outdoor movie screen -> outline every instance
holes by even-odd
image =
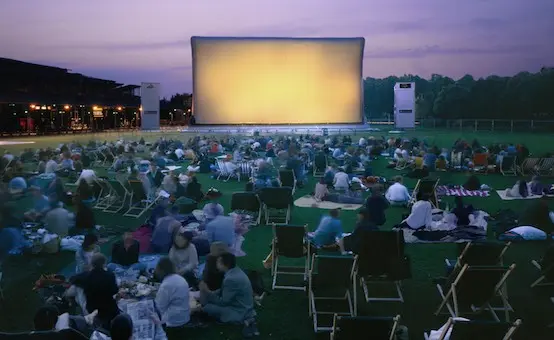
[[[362,122],[363,101],[362,82],[362,62],[365,39],[361,38],[244,38],[194,37],[191,39],[193,62],[193,90],[194,114],[197,124],[216,124],[220,125],[241,124],[315,124],[358,123]]]

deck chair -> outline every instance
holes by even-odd
[[[323,153],[317,153],[314,159],[313,166],[313,176],[316,177],[323,177],[327,168],[328,164],[327,156]]]
[[[104,210],[104,212],[111,213],[117,213],[124,209],[126,205],[127,201],[132,201],[132,193],[130,193],[120,181],[113,179],[107,180],[107,185],[109,185],[111,189],[111,193],[112,197],[110,201],[108,206]]]
[[[462,163],[462,152],[457,152],[453,151],[451,152],[450,161],[450,165],[452,168],[461,167]]]
[[[258,225],[261,223],[262,211],[262,205],[259,198],[257,194],[253,192],[233,192],[231,199],[231,211],[241,210],[253,213],[255,217],[255,224]]]
[[[435,209],[439,206],[439,202],[437,192],[436,194],[436,189],[439,183],[440,179],[422,178],[424,179],[419,179],[413,191],[411,199],[409,203],[409,206],[413,205],[417,200],[418,194],[428,194],[429,200]]]
[[[539,165],[541,160],[540,158],[526,158],[522,163],[521,165],[517,166],[518,173],[523,176],[537,174],[539,169]]]
[[[333,320],[333,326],[330,337],[331,340],[352,340],[369,338],[373,340],[394,340],[396,337],[396,332],[400,318],[400,314],[395,317],[358,317],[340,316],[335,313]]]
[[[436,316],[446,307],[451,317],[462,317],[462,313],[475,313],[488,310],[496,322],[501,321],[496,311],[503,311],[505,314],[505,321],[509,323],[509,312],[513,310],[504,292],[504,286],[508,277],[515,268],[515,263],[509,267],[497,266],[470,266],[466,264],[458,270],[453,271],[443,284],[439,283],[436,285],[442,301],[435,313]],[[496,298],[500,298],[503,306],[495,307],[491,305]]]
[[[403,170],[407,168],[410,164],[410,161],[406,159],[402,158],[399,158],[394,169],[397,170]]]
[[[411,277],[409,258],[404,255],[404,237],[402,229],[393,231],[367,231],[362,234],[360,250],[355,274],[363,290],[366,302],[379,301],[400,302],[404,302],[401,284],[403,280]],[[380,296],[370,296],[370,291],[369,287],[372,283],[373,285],[382,284],[392,284],[396,291],[396,295],[384,297]]]
[[[219,173],[216,179],[218,180],[225,177],[224,182],[226,182],[232,177],[236,177],[240,182],[241,171],[240,167],[235,168],[237,169],[231,170],[229,167],[227,163],[231,163],[223,160],[218,159],[216,164],[218,169]]]
[[[507,155],[503,157],[500,163],[500,172],[505,176],[517,176],[516,158],[515,156],[511,156]]]
[[[309,314],[313,319],[313,324],[315,332],[332,330],[332,325],[326,327],[321,325],[318,321],[318,315],[333,315],[337,314],[342,315],[355,316],[353,299],[357,297],[350,292],[353,290],[353,281],[356,264],[356,257],[348,256],[317,255],[313,253],[312,258],[311,268],[309,272],[308,288],[309,300]],[[348,311],[329,311],[318,309],[319,304],[325,302],[339,302],[344,301],[348,303]]]
[[[538,165],[537,172],[536,174],[545,176],[552,175],[552,174],[554,170],[554,158],[543,158]]]
[[[554,246],[552,246],[547,249],[543,258],[541,262],[534,260],[531,261],[531,263],[534,267],[538,269],[540,273],[540,277],[531,284],[531,288],[539,286],[547,286],[554,285]]]
[[[296,178],[293,170],[279,170],[279,178],[282,186],[284,187],[288,187],[292,188],[292,194],[294,195],[296,188]]]
[[[247,180],[251,178],[252,176],[253,171],[252,167],[252,163],[248,161],[242,161],[238,163],[238,165],[241,178],[242,177],[246,178]]]
[[[132,193],[130,205],[128,210],[124,214],[124,216],[139,218],[143,214],[153,206],[158,199],[149,198],[144,189],[142,181],[138,180],[131,180],[127,182]]]
[[[438,340],[443,340],[448,338],[450,340],[465,340],[469,339],[474,340],[511,340],[521,324],[520,318],[513,323],[504,322],[482,321],[470,321],[454,320],[451,316],[442,328],[443,332],[439,335]],[[425,333],[424,336],[426,340],[430,337],[430,333]],[[449,338],[447,336],[450,329],[451,329]]]
[[[273,225],[272,255],[273,263],[271,268],[272,280],[272,289],[301,290],[306,291],[305,281],[307,281],[309,266],[311,260],[310,253],[310,247],[306,245],[307,226],[285,225]],[[301,285],[278,285],[279,276],[302,276],[303,278]],[[304,259],[304,266],[280,266],[279,261],[281,258],[296,259]],[[307,252],[304,250],[307,248]]]
[[[99,178],[95,180],[97,184],[100,188],[100,192],[96,201],[96,204],[92,208],[97,209],[104,210],[110,206],[110,203],[113,198],[112,189],[109,185],[105,179]]]
[[[498,266],[502,265],[502,260],[503,256],[509,247],[510,243],[505,244],[497,242],[470,242],[466,243],[458,243],[458,250],[459,254],[457,260],[453,261],[445,258],[446,265],[449,267],[460,267],[466,264],[473,266]]]
[[[473,162],[474,168],[473,166],[473,171],[481,173],[488,174],[489,170],[488,156],[490,156],[486,153],[478,153],[473,156]]]
[[[262,209],[266,220],[266,224],[273,222],[277,224],[288,224],[290,220],[291,209],[293,201],[293,192],[291,187],[269,187],[261,189],[259,196],[262,205]]]

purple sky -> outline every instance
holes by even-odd
[[[474,0],[466,1],[416,0],[246,0],[223,1],[219,0],[102,0],[86,1],[64,0],[0,0],[0,56],[67,68],[83,74],[130,83],[149,81],[162,83],[163,95],[192,90],[190,37],[194,35],[241,36],[334,37],[362,36],[366,38],[364,76],[380,77],[410,73],[428,77],[434,72],[457,78],[467,73],[480,77],[492,74],[511,75],[521,71],[537,71],[543,66],[554,66],[554,0]]]

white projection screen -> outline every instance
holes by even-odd
[[[192,37],[194,116],[197,124],[211,125],[266,124],[316,124],[361,123],[363,114],[362,67],[364,46],[365,42],[364,38],[240,38],[218,37]]]

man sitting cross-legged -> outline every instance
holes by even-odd
[[[393,205],[407,205],[407,204],[411,198],[407,188],[402,184],[403,180],[401,176],[398,176],[394,178],[395,183],[389,187],[385,194],[386,199]]]

